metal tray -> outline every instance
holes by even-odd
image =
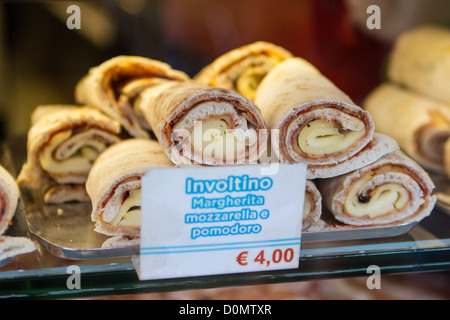
[[[108,237],[94,231],[94,224],[91,220],[91,207],[90,203],[72,203],[57,205],[50,205],[44,204],[38,190],[33,192],[23,189],[21,191],[25,214],[29,231],[34,235],[47,251],[58,257],[69,259],[87,259],[121,257],[125,257],[139,254],[139,249],[134,246],[125,247],[105,248],[100,247]]]
[[[39,191],[22,190],[22,200],[29,230],[49,252],[56,256],[67,259],[94,259],[120,257],[127,257],[139,254],[140,248],[136,246],[105,248],[101,247],[107,236],[94,232],[94,224],[91,220],[91,205],[87,203],[73,203],[61,205],[45,205]],[[416,224],[406,224],[382,227],[353,227],[334,225],[324,221],[327,225],[325,230],[310,232],[303,232],[302,237],[302,243],[332,241],[353,240],[393,237],[408,232]]]
[[[310,232],[306,231],[302,233],[302,242],[317,242],[336,241],[357,240],[392,237],[398,236],[406,233],[419,223],[415,222],[413,223],[407,223],[395,225],[383,226],[363,227],[337,226],[333,225],[328,227],[324,230]]]

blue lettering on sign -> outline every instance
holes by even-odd
[[[256,178],[252,178],[247,175],[241,176],[230,176],[226,179],[200,180],[195,180],[192,178],[187,178],[186,181],[186,190],[185,190],[187,194],[197,194],[219,192],[217,193],[234,192],[266,191],[270,189],[273,185],[273,181],[270,177]]]
[[[262,228],[261,225],[257,224],[242,225],[237,223],[232,226],[218,226],[198,228],[191,228],[191,239],[195,239],[199,237],[210,237],[221,236],[236,235],[255,234],[261,232]]]
[[[192,223],[197,223],[220,222],[236,221],[249,220],[255,220],[258,218],[258,214],[256,211],[248,209],[249,208],[245,208],[240,211],[232,212],[220,212],[202,213],[194,214],[196,213],[185,214],[185,223],[189,224]]]
[[[265,201],[264,197],[251,194],[247,194],[246,196],[242,197],[232,197],[228,195],[224,197],[220,198],[192,197],[192,209],[209,209],[213,208],[218,209],[223,209],[229,207],[260,206],[264,205]]]

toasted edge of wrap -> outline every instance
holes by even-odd
[[[85,104],[98,108],[108,115],[120,122],[120,123],[128,133],[134,137],[149,138],[149,134],[141,125],[140,120],[130,105],[119,105],[115,90],[117,86],[125,81],[138,78],[147,78],[151,77],[179,81],[186,81],[190,79],[188,75],[181,71],[173,69],[169,64],[160,61],[138,56],[133,56],[121,55],[112,58],[94,67],[90,68],[88,72],[78,83],[75,90],[75,99],[78,103]]]
[[[253,56],[264,55],[277,57],[281,61],[294,56],[293,54],[284,48],[265,41],[258,41],[253,43],[228,51],[203,68],[194,78],[195,81],[205,85],[215,86],[237,91],[235,85],[236,79],[233,78],[240,76],[240,75],[243,70],[235,70],[233,75],[226,73],[228,73],[233,66],[238,64],[244,60]],[[227,74],[227,84],[217,78],[222,74]]]

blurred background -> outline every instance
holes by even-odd
[[[43,104],[74,104],[74,86],[89,69],[116,55],[139,55],[162,61],[193,76],[203,67],[220,55],[232,49],[260,40],[268,41],[284,47],[294,54],[310,61],[358,103],[383,79],[383,71],[393,42],[400,33],[411,27],[425,23],[435,23],[450,26],[450,0],[187,0],[112,0],[108,1],[0,1],[0,138],[26,135],[30,125],[30,115],[34,108]],[[132,298],[160,298],[164,299],[191,298],[209,299],[222,298],[266,299],[345,298],[449,298],[448,273],[387,276],[385,291],[369,291],[365,286],[365,279],[343,279],[297,283],[144,295]],[[378,5],[381,10],[381,29],[368,29],[366,23],[370,15],[366,9],[371,5]],[[80,7],[81,29],[69,29],[66,23],[72,13],[66,11],[71,4]]]
[[[259,40],[273,42],[310,61],[358,103],[382,79],[384,66],[392,42],[400,32],[415,25],[431,22],[450,25],[450,0],[444,0],[195,0],[112,0],[106,1],[0,1],[0,113],[2,137],[10,135],[25,135],[29,127],[29,115],[37,105],[58,103],[69,104],[74,102],[73,95],[75,83],[92,67],[118,54],[139,55],[163,61],[193,76],[204,66],[220,55],[234,48]],[[366,23],[369,16],[366,9],[375,3],[381,10],[381,29],[368,29]],[[76,4],[80,9],[81,29],[69,29],[66,24],[71,14],[67,12],[68,6]]]

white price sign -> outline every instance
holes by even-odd
[[[302,215],[305,190],[306,164],[279,164],[275,173],[264,176],[264,167],[259,165],[219,167],[193,167],[158,169],[148,171],[142,181],[142,211],[140,257],[136,261],[136,267],[141,280],[146,280],[258,271],[297,268],[299,262],[302,222]]]

